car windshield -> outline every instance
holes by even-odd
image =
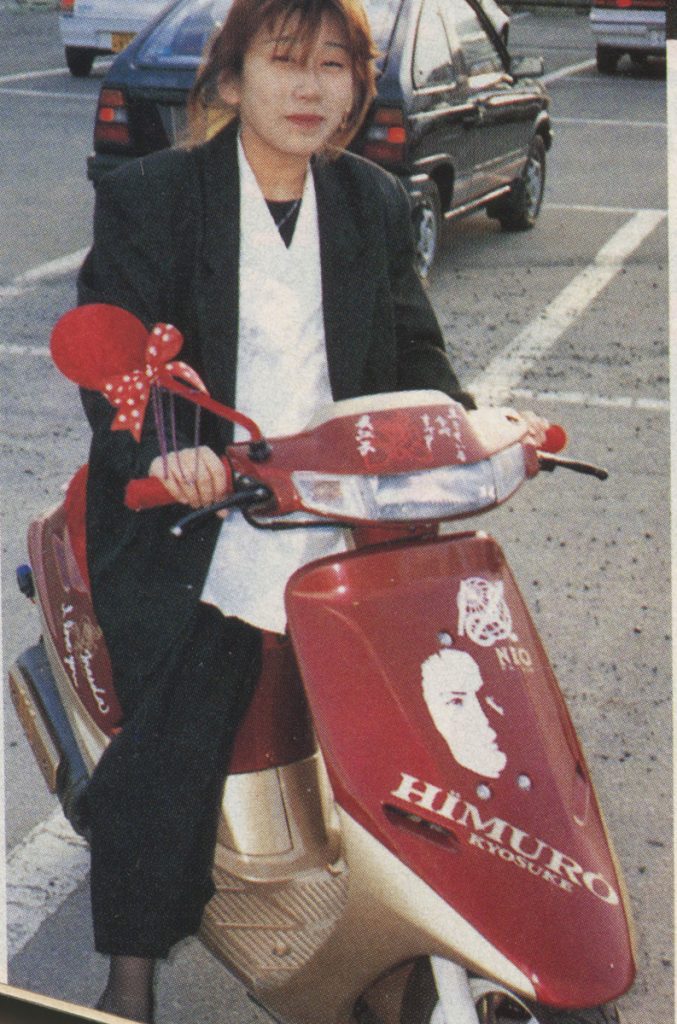
[[[231,0],[186,0],[171,8],[150,34],[139,51],[137,60],[140,65],[185,68],[197,68],[203,51],[213,31],[221,27],[230,6]],[[380,53],[384,55],[387,51],[392,33],[400,0],[364,0],[375,41]]]

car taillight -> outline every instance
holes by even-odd
[[[386,107],[381,107],[376,109],[366,131],[362,151],[364,156],[379,163],[392,164],[400,164],[405,162],[405,155],[407,140],[407,134],[402,110],[398,108]]]
[[[95,146],[110,144],[117,146],[131,146],[131,139],[128,120],[128,112],[124,93],[118,89],[104,88],[100,92],[95,124],[94,139]]]
[[[60,13],[63,15],[72,15],[74,10],[74,6],[75,0],[60,0],[59,7]]]
[[[593,6],[600,8],[651,10],[666,10],[666,0],[593,0]]]

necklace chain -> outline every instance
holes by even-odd
[[[279,229],[290,219],[300,206],[301,200],[300,198],[293,201],[292,204],[279,220],[274,219],[275,226]]]

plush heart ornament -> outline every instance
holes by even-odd
[[[149,334],[140,320],[124,309],[106,304],[91,304],[73,309],[58,321],[51,335],[51,351],[55,364],[66,377],[83,387],[101,392],[118,411],[111,426],[113,430],[129,430],[139,442],[152,385],[159,384],[174,390],[175,381],[180,380],[206,395],[207,389],[197,373],[189,365],[172,359],[181,349],[183,342],[182,334],[172,325],[157,324]]]
[[[192,402],[244,426],[255,441],[261,437],[260,430],[252,420],[211,399],[201,378],[188,364],[174,359],[182,347],[183,337],[178,328],[165,324],[157,324],[150,333],[139,319],[122,308],[107,304],[96,303],[77,307],[61,317],[52,331],[50,347],[55,365],[68,379],[85,388],[101,392],[118,411],[111,426],[113,430],[129,430],[136,440],[140,440],[143,423],[152,387],[156,385],[178,394]]]

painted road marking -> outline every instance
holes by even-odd
[[[665,130],[668,124],[664,121],[615,120],[610,119],[557,117],[552,119],[553,125],[570,125],[600,127],[617,127],[624,128],[629,127],[636,128],[659,129]]]
[[[48,69],[40,71],[25,72],[21,73],[16,73],[0,76],[0,86],[12,82],[25,81],[43,78],[44,77],[55,77],[67,73],[67,68],[59,68],[57,69]]]
[[[567,203],[547,202],[543,207],[544,210],[555,210],[609,214],[617,214],[629,216],[633,216],[640,211],[636,208],[628,208],[622,207],[587,204],[575,204]],[[658,209],[652,210],[648,208],[640,212],[655,214],[663,218],[667,216],[667,209],[662,210]]]
[[[621,270],[625,262],[654,229],[666,218],[660,211],[640,211],[629,220],[602,246],[594,260],[567,285],[542,313],[525,328],[486,368],[469,387],[480,404],[501,405],[508,401],[511,393],[518,385],[528,371],[552,348],[557,341],[585,311],[593,301]]]
[[[55,77],[69,74],[68,69],[65,67],[51,69],[39,70],[29,72],[15,73],[0,76],[0,85],[16,82],[35,80],[45,77]],[[104,70],[111,66],[112,60],[106,62],[96,63],[94,68]]]
[[[670,400],[623,396],[606,397],[578,392],[559,392],[539,391],[515,388],[511,392],[511,398],[523,399],[532,402],[549,402],[561,404],[577,405],[585,407],[644,411],[666,413],[670,412]]]
[[[56,99],[73,100],[80,102],[86,102],[94,106],[97,101],[97,97],[93,95],[77,93],[53,92],[40,90],[26,89],[4,88],[0,87],[0,95],[7,95],[23,97],[30,97]]]
[[[89,250],[87,246],[72,253],[56,258],[20,274],[7,286],[0,286],[0,304],[4,301],[19,298],[34,287],[50,280],[56,280],[78,270]]]
[[[577,74],[582,71],[586,71],[590,70],[596,66],[596,60],[589,60],[577,64],[564,67],[541,77],[540,81],[547,85],[566,77]]]
[[[59,808],[47,819],[39,824],[19,843],[14,847],[7,858],[6,870],[7,955],[10,960],[32,939],[46,919],[53,915],[67,898],[82,884],[89,870],[89,852],[85,840],[76,835]]]

